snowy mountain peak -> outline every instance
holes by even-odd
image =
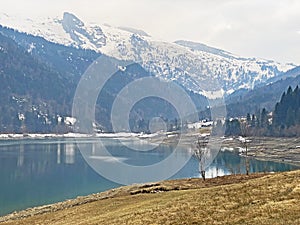
[[[106,38],[102,30],[99,26],[94,26],[91,32],[88,32],[86,28],[85,29],[85,25],[81,20],[71,13],[65,12],[63,16],[62,25],[65,32],[69,34],[71,39],[77,44],[74,45],[78,45],[87,48],[91,45],[91,48],[95,48],[96,49],[100,48],[106,44]]]
[[[84,25],[84,23],[78,18],[73,14],[66,12],[64,12],[63,17],[62,24],[65,29],[80,28],[82,28]]]
[[[144,32],[140,30],[125,28],[118,28],[105,25],[101,26],[82,21],[74,15],[66,12],[62,19],[52,18],[33,20],[35,19],[24,19],[3,14],[0,14],[0,23],[1,25],[13,28],[19,31],[42,37],[51,42],[84,49],[90,49],[121,60],[131,60],[139,63],[148,71],[156,76],[169,81],[175,81],[189,90],[202,94],[210,98],[218,97],[223,94],[229,94],[241,88],[252,88],[257,84],[264,83],[270,78],[275,77],[296,66],[289,64],[281,64],[270,60],[266,60],[251,58],[242,58],[225,51],[202,44],[188,41],[179,41],[172,43],[155,40]]]

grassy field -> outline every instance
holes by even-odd
[[[10,220],[0,224],[99,224],[273,224],[300,224],[300,171],[289,172],[276,174],[255,174],[247,177],[243,175],[222,177],[210,179],[204,182],[199,179],[190,179],[170,181],[150,184],[125,187],[100,194],[99,196],[95,195],[95,199],[90,198],[81,198],[68,202],[63,208],[56,210],[55,206],[48,207],[48,212],[31,211],[33,216],[25,215],[28,217],[21,216],[16,220]]]

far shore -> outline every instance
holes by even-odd
[[[29,133],[15,134],[11,133],[5,134],[0,134],[0,140],[10,140],[31,139],[36,139],[57,138],[106,138],[132,138],[136,137],[143,138],[147,138],[153,136],[153,134],[149,134],[149,135],[141,133],[129,133],[125,132],[115,133],[97,133],[93,134],[75,133],[70,132],[70,133],[59,134],[53,133]]]
[[[192,148],[199,136],[209,136],[208,132],[201,133],[195,132],[191,132],[179,135],[177,132],[169,132],[165,133],[161,132],[152,134],[136,133],[121,132],[119,133],[98,133],[92,134],[74,133],[56,134],[52,133],[46,134],[37,133],[15,134],[0,134],[0,141],[11,140],[34,140],[53,139],[53,140],[61,138],[79,139],[90,138],[106,138],[137,139],[146,141],[152,144],[177,145],[180,136],[180,144],[186,148]],[[300,137],[246,137],[249,141],[247,146],[248,150],[248,156],[261,160],[281,162],[300,166]],[[244,147],[240,141],[240,137],[222,137],[219,141],[221,142],[220,147],[225,150],[232,151],[238,151],[241,155],[245,155],[245,151]]]
[[[249,156],[260,160],[271,161],[286,163],[298,166],[300,166],[300,137],[261,137],[254,136],[245,138],[249,141],[247,145],[248,155]],[[241,155],[245,156],[245,147],[242,143],[240,137],[223,137],[216,141],[221,141],[220,147],[224,150],[233,151],[237,151]],[[181,135],[181,144],[187,148],[191,148],[194,143],[196,142],[199,135],[208,136],[208,133],[202,133],[202,134],[194,132]],[[161,143],[169,145],[177,145],[178,141],[178,137],[175,135],[171,135],[162,137],[157,136],[147,139],[153,143]]]

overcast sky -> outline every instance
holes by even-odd
[[[116,26],[127,26],[142,29],[154,37],[170,41],[174,41],[180,39],[190,40],[200,42],[232,52],[242,56],[272,59],[282,62],[292,62],[300,65],[300,0],[126,0],[22,0],[0,0],[0,11],[10,14],[19,14],[30,17],[43,16],[61,16],[64,11],[72,12],[84,21],[90,21],[97,22],[101,24],[106,23]]]

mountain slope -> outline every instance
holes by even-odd
[[[103,97],[99,96],[96,112],[97,122],[106,130],[111,130],[110,116],[111,104],[121,89],[138,77],[155,76],[177,83],[187,89],[199,110],[205,109],[209,104],[202,94],[212,99],[226,95],[229,115],[243,115],[263,107],[271,109],[288,85],[294,86],[299,83],[298,78],[299,67],[295,68],[284,73],[288,68],[294,68],[292,64],[284,65],[268,60],[263,60],[242,58],[225,51],[194,42],[180,41],[170,43],[153,40],[150,36],[139,30],[124,28],[115,28],[105,25],[101,27],[93,24],[86,24],[70,13],[65,13],[62,19],[48,19],[44,21],[22,20],[0,13],[0,24],[16,28],[16,30],[0,25],[1,42],[0,53],[6,52],[5,43],[11,43],[11,53],[1,60],[3,78],[1,78],[2,89],[3,105],[8,104],[11,111],[2,111],[1,115],[11,115],[11,118],[3,119],[2,131],[16,131],[12,126],[20,128],[22,124],[21,118],[25,117],[26,112],[34,113],[35,119],[43,118],[39,124],[47,125],[57,123],[57,115],[70,115],[72,100],[79,79],[91,63],[104,53],[122,60],[132,60],[140,64],[134,63],[124,71],[119,71],[103,91]],[[131,125],[136,131],[140,131],[136,125],[142,120],[148,120],[154,116],[158,116],[167,119],[174,119],[176,114],[170,105],[156,99],[149,100],[136,105],[132,112],[131,118]],[[23,73],[29,75],[24,78],[15,76]],[[42,72],[31,72],[33,68]],[[22,33],[17,30],[22,30],[28,33]],[[34,131],[34,127],[28,131]]]
[[[217,55],[228,58],[237,58],[232,53],[224,51],[224,50],[219,49],[211,47],[201,43],[194,42],[182,40],[177,40],[179,41],[175,41],[175,43],[184,47],[186,47],[193,51],[200,51],[209,53]]]
[[[40,62],[46,64],[54,70],[61,72],[65,78],[78,81],[81,76],[92,62],[102,55],[92,50],[88,50],[75,48],[62,45],[50,42],[41,37],[35,36],[25,33],[19,32],[10,28],[4,27],[0,25],[0,33],[10,38],[16,42],[20,46]]]
[[[279,101],[282,95],[288,88],[290,85],[294,89],[297,85],[300,86],[300,67],[296,67],[285,74],[282,74],[275,82],[270,82],[266,85],[259,86],[250,91],[246,90],[234,93],[226,98],[226,102],[228,106],[227,111],[229,116],[244,116],[248,113],[255,113],[259,110],[265,108],[269,111],[273,111],[276,103]]]
[[[72,102],[78,82],[82,75],[90,64],[101,55],[94,51],[60,45],[47,41],[43,38],[34,36],[7,28],[0,26],[0,89],[1,87],[0,108],[0,132],[64,132],[69,129],[61,120],[65,117],[71,117],[71,112]],[[99,96],[96,108],[96,121],[90,121],[97,123],[104,130],[111,131],[110,113],[112,105],[119,91],[131,82],[137,79],[151,75],[138,64],[134,63],[119,71],[107,82]],[[165,119],[174,119],[177,115],[172,107],[164,101],[152,98],[142,101],[133,108],[130,117],[130,124],[133,131],[147,131],[146,127],[141,128],[137,125],[142,121],[146,122],[153,117],[159,116]],[[208,104],[206,98],[198,94],[192,92],[188,92],[198,108],[203,110]]]
[[[68,46],[73,46],[77,48],[88,49],[114,57],[123,60],[131,60],[141,64],[144,69],[154,75],[167,80],[175,81],[189,90],[202,94],[210,98],[214,98],[229,94],[241,88],[252,88],[256,85],[265,82],[270,78],[274,77],[294,67],[292,64],[283,65],[270,60],[248,59],[236,57],[224,51],[213,48],[200,44],[180,41],[176,43],[169,43],[156,40],[146,35],[141,35],[141,31],[136,31],[133,29],[120,29],[104,25],[100,27],[100,25],[84,23],[74,15],[65,12],[63,18],[40,20],[21,19],[2,14],[0,16],[0,24],[25,32],[38,36],[44,37],[46,40]]]
[[[37,123],[46,124],[46,120],[51,118],[56,115],[52,112],[61,113],[65,110],[57,101],[58,98],[62,102],[69,102],[71,88],[66,88],[67,80],[62,74],[54,70],[45,64],[40,62],[33,57],[24,49],[11,39],[0,34],[0,88],[0,104],[1,108],[0,117],[0,131],[12,131],[19,132],[22,126],[24,127],[24,131],[28,128],[29,129],[35,130]],[[25,121],[24,119],[26,114],[27,120]],[[30,118],[36,121],[34,122],[28,118]]]

